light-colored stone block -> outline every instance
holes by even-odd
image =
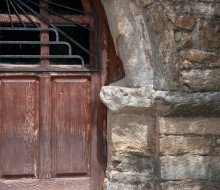
[[[165,155],[182,155],[188,153],[186,154],[197,155],[210,155],[211,153],[211,145],[212,139],[210,138],[200,137],[196,137],[178,136],[174,136],[170,135],[172,136],[165,136],[160,138],[160,154]]]
[[[157,119],[157,125],[159,128],[159,134],[176,135],[220,135],[220,118],[204,118],[200,117],[194,118],[162,118],[162,117]]]

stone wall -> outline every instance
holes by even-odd
[[[214,0],[102,0],[105,9],[116,50],[123,63],[125,71],[125,78],[115,83],[102,88],[100,95],[102,101],[108,108],[108,165],[104,189],[109,190],[138,190],[151,189],[174,190],[215,190],[220,189],[220,87],[220,0]]]
[[[158,117],[157,120],[158,142],[159,147],[158,150],[158,156],[160,167],[160,175],[161,189],[168,190],[184,189],[191,190],[216,190],[220,188],[220,156],[219,152],[220,124],[220,118],[204,118],[200,117],[192,118],[166,118]]]

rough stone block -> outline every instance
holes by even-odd
[[[161,178],[164,180],[182,180],[186,179],[205,180],[219,180],[220,174],[220,157],[218,156],[194,156],[189,155],[185,156],[164,156],[160,158],[161,166]]]
[[[141,0],[141,1],[143,5],[144,6],[148,6],[153,4],[154,2],[155,4],[155,0]]]
[[[110,182],[106,180],[104,185],[104,189],[107,190],[151,190],[153,189],[153,185],[152,183],[148,183],[139,185],[134,185],[122,183],[118,183]]]
[[[184,36],[182,40],[182,47],[185,48],[190,48],[194,45],[193,44],[192,36],[190,35],[186,36]]]
[[[171,117],[177,116],[198,117],[204,116],[205,117],[219,117],[220,115],[220,92],[203,92],[189,93],[171,92],[157,91],[156,93],[155,91],[154,101],[154,105],[156,109],[156,114],[159,116],[164,116],[168,117],[173,116]]]
[[[150,6],[146,7],[145,11],[147,24],[147,27],[149,31],[149,35],[151,42],[151,46],[153,51],[152,56],[153,61],[152,63],[154,70],[154,89],[161,90],[172,90],[176,89],[179,81],[177,73],[178,73],[177,69],[176,64],[178,60],[178,52],[176,46],[174,31],[174,26],[169,17],[168,19],[167,12],[171,10],[166,10],[167,6],[163,6],[155,0]],[[147,55],[148,57],[148,52]]]
[[[141,173],[143,174],[136,172],[124,172],[112,171],[107,174],[107,175],[110,180],[110,181],[115,182],[127,184],[136,185],[144,184],[148,182],[153,180],[153,175],[146,173]]]
[[[204,48],[219,48],[220,46],[220,21],[205,21],[201,24],[200,31],[202,44]]]
[[[214,153],[215,155],[219,155],[220,157],[220,147],[218,147],[214,149]]]
[[[111,135],[111,139],[113,154],[116,155],[125,155],[129,154],[138,155],[152,156],[154,143],[154,135],[155,123],[155,119],[156,118],[145,115],[125,114],[112,114],[108,117],[111,117],[111,123],[109,123],[108,129],[112,131],[111,132],[109,131]]]
[[[165,182],[161,184],[161,190],[217,190],[219,189],[215,186],[216,185],[208,182],[201,182],[195,181],[185,180],[183,181],[173,181]]]
[[[175,8],[178,13],[187,14],[197,14],[207,16],[220,16],[220,7],[219,0],[207,0],[203,1],[201,0],[197,1],[193,1],[179,0],[178,1],[174,0],[168,0],[172,3],[173,2],[177,2]]]
[[[196,92],[203,91],[219,91],[220,89],[220,69],[218,68],[216,69],[208,69],[204,70],[200,69],[193,69],[189,71],[183,71],[181,72],[183,84],[189,88],[191,90]]]
[[[185,50],[180,52],[180,56],[184,59],[186,59],[193,62],[200,63],[206,63],[212,61],[216,58],[216,54],[212,52],[208,52],[194,49],[190,50]]]
[[[105,86],[101,88],[100,97],[103,103],[108,106],[109,109],[113,112],[131,112],[140,111],[144,112],[149,111],[150,113],[152,109],[151,107],[152,103],[151,99],[153,91],[152,86],[139,88],[133,88],[114,86]]]
[[[151,184],[153,182],[155,174],[154,171],[154,157],[155,149],[154,151],[155,141],[155,118],[144,114],[143,115],[135,114],[116,114],[109,111],[108,117],[108,121],[110,121],[108,124],[108,161],[107,178],[106,189],[119,187],[123,184],[125,189],[129,187],[129,188],[140,189],[144,187],[147,183]]]
[[[176,21],[176,26],[180,28],[185,29],[192,30],[194,27],[196,23],[196,19],[197,21],[196,17],[192,16],[179,16]]]
[[[220,60],[219,60],[212,62],[202,63],[204,64],[192,62],[188,60],[182,60],[184,61],[180,62],[180,66],[179,64],[181,70],[199,69],[211,69],[220,68]]]
[[[166,118],[162,117],[157,119],[157,124],[159,128],[159,132],[160,134],[173,135],[220,135],[220,118],[200,118],[202,117],[194,118]]]
[[[212,139],[211,138],[197,137],[193,137],[175,136],[167,136],[160,138],[160,154],[165,155],[182,155],[188,153],[188,154],[205,155],[209,155],[211,152],[211,143]]]
[[[154,161],[152,158],[140,155],[136,155],[132,153],[127,153],[127,155],[112,155],[112,162],[109,166],[109,169],[122,172],[134,172],[149,174],[153,174],[154,168]]]

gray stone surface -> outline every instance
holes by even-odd
[[[161,166],[161,178],[164,180],[181,180],[188,179],[201,180],[205,180],[210,179],[208,180],[216,181],[220,180],[220,157],[218,156],[195,156],[187,155],[185,156],[164,156],[160,158]]]
[[[200,69],[193,69],[189,71],[183,71],[181,72],[183,83],[186,87],[187,86],[190,90],[199,92],[200,91],[219,91],[220,89],[220,82],[219,84],[220,78],[220,69],[208,69],[204,70]]]
[[[105,86],[107,87],[102,87],[100,94],[101,99],[104,104],[108,106],[109,109],[113,112],[122,112],[137,111],[152,112],[152,96],[153,92],[152,87],[132,88],[121,87],[111,86]]]
[[[161,116],[206,116],[204,117],[212,116],[219,117],[220,115],[220,92],[212,92],[192,93],[170,92],[163,92],[159,91],[155,93],[154,98],[154,106],[156,110],[156,115]]]
[[[153,184],[149,183],[147,183],[143,185],[133,185],[122,183],[109,183],[109,181],[105,181],[105,182],[104,186],[105,190],[151,190],[153,188]]]
[[[198,155],[209,155],[211,154],[212,144],[213,139],[211,137],[207,138],[203,137],[195,137],[179,136],[175,136],[171,135],[169,136],[165,136],[160,138],[160,154],[163,155],[181,155],[185,154]]]
[[[154,71],[154,90],[173,90],[177,89],[179,81],[177,73],[178,73],[177,69],[178,69],[176,64],[178,60],[178,56],[177,47],[175,40],[174,27],[170,13],[170,6],[163,5],[163,1],[159,2],[155,1],[150,6],[146,6],[144,11],[147,25],[146,32],[147,30],[150,37],[152,53],[152,58],[153,62],[152,63]],[[149,1],[145,1],[145,3],[147,2]]]
[[[113,38],[115,44],[116,50],[119,56],[123,60],[123,64],[125,71],[126,76],[125,81],[126,85],[135,87],[138,86],[153,85],[153,71],[151,63],[152,52],[150,43],[148,33],[145,29],[146,28],[144,19],[142,15],[141,5],[140,5],[138,0],[129,1],[125,0],[102,0],[108,19],[109,25]]]
[[[199,92],[202,91],[220,91],[220,82],[219,84],[220,78],[220,69],[208,69],[204,70],[200,69],[193,69],[189,71],[183,71],[181,72],[183,83],[186,87],[187,86],[190,90]]]
[[[201,182],[189,180],[186,180],[182,181],[173,181],[165,182],[161,184],[161,190],[218,190],[219,188],[219,186],[217,184],[208,182]]]

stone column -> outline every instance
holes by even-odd
[[[108,119],[107,132],[108,140],[107,138],[108,146],[108,163],[106,175],[105,186],[105,190],[117,190],[148,189],[153,189],[155,186],[155,159],[156,127],[156,123],[155,116],[151,115],[154,111],[151,106],[151,99],[147,98],[147,91],[150,98],[149,89],[143,88],[130,88],[109,86],[103,88],[101,92],[101,99],[108,107]]]

